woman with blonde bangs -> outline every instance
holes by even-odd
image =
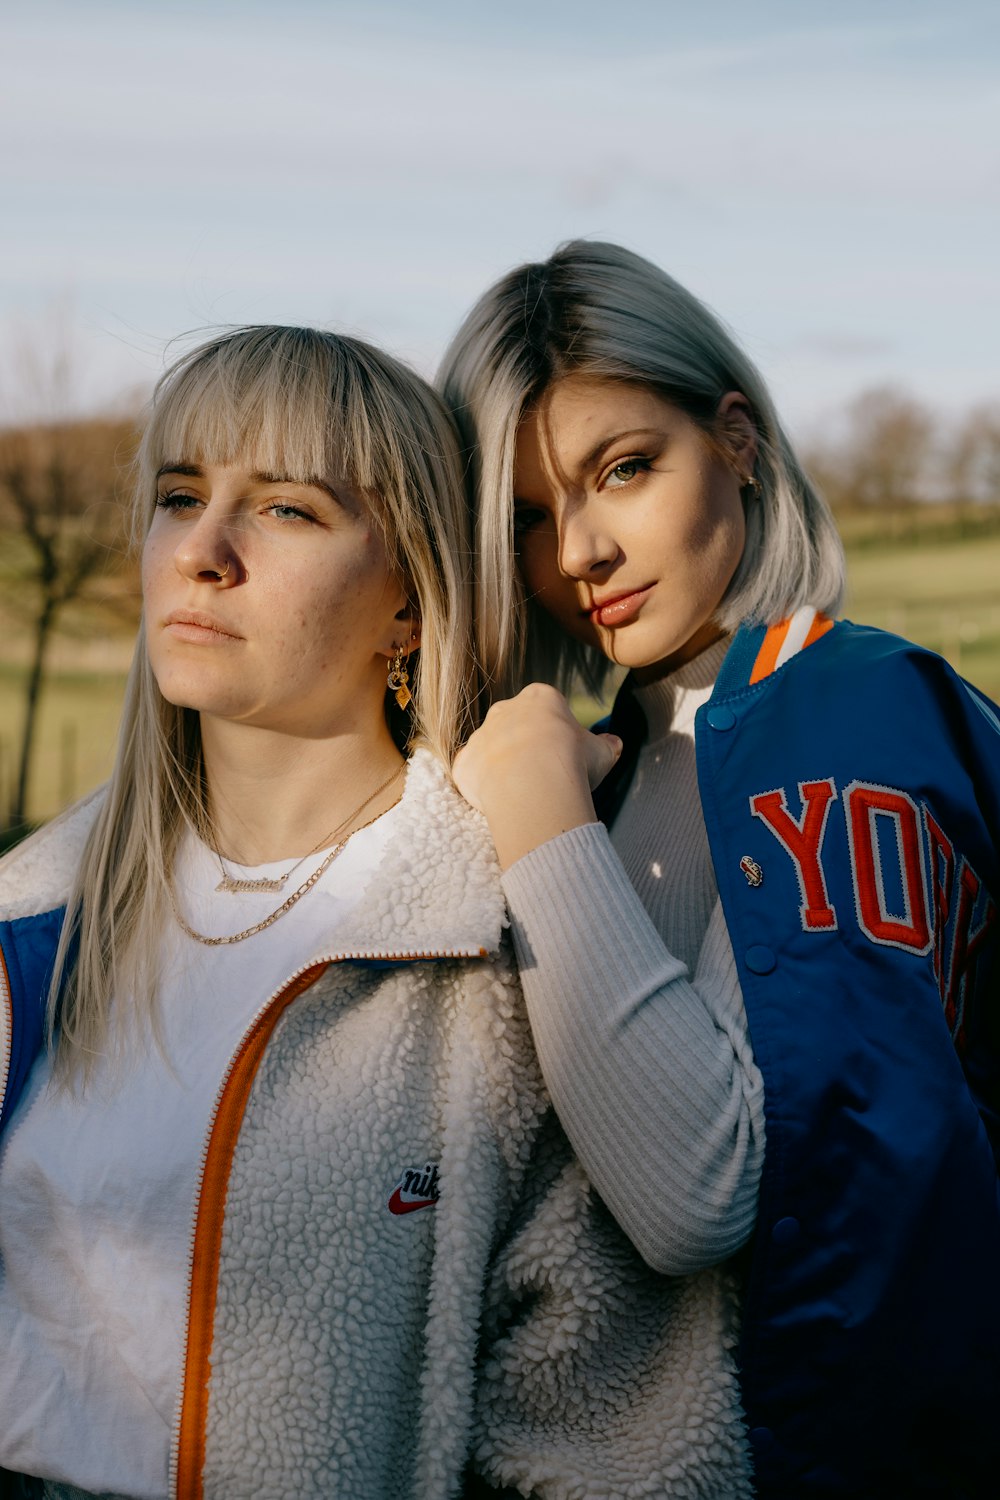
[[[250,327],[213,338],[168,370],[156,392],[136,465],[135,525],[142,552],[143,618],[112,781],[8,856],[0,873],[0,1124],[0,1494],[60,1497],[446,1497],[457,1493],[470,1444],[473,1372],[486,1267],[518,1196],[545,1108],[517,988],[499,941],[503,910],[492,851],[477,818],[451,788],[445,766],[472,721],[465,502],[455,434],[439,399],[405,367],[361,342],[306,328]]]
[[[457,786],[487,818],[499,857],[532,1031],[550,1096],[589,1181],[676,1303],[658,1357],[690,1419],[645,1487],[573,1492],[776,1499],[992,1496],[1000,1466],[1000,1220],[997,1173],[1000,1126],[1000,714],[932,652],[839,619],[844,560],[832,517],[795,458],[760,375],[711,312],[657,267],[619,246],[579,240],[502,278],[474,306],[445,356],[440,385],[466,439],[474,489],[478,586],[475,637],[493,705],[453,767]],[[494,1429],[493,1461],[525,1495],[554,1495],[523,1431]],[[561,692],[602,686],[615,667],[626,671],[610,720],[589,735],[577,725]],[[566,1292],[556,1274],[536,1278],[535,1326]],[[718,1352],[695,1374],[680,1356],[684,1340]],[[492,1370],[525,1334],[521,1328],[497,1342]]]

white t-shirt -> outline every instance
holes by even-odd
[[[236,944],[209,948],[186,936],[172,921],[162,943],[159,1007],[163,1051],[147,1036],[124,1075],[100,1062],[83,1098],[52,1086],[48,1056],[40,1056],[4,1138],[0,1167],[0,1467],[139,1500],[167,1500],[170,1447],[181,1385],[189,1260],[202,1155],[219,1090],[230,1059],[254,1017],[290,976],[336,943],[336,931],[359,902],[379,863],[395,822],[395,808],[355,834],[312,889],[269,928]],[[178,905],[189,923],[206,936],[231,935],[264,918],[322,862],[323,852],[302,862],[280,893],[218,892],[219,864],[206,847],[190,836],[180,850],[175,876]],[[249,870],[228,866],[232,874],[249,878],[284,875],[293,859]]]

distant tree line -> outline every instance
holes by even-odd
[[[883,387],[861,394],[846,409],[841,420],[832,424],[832,436],[815,438],[804,446],[807,467],[836,511],[879,509],[888,512],[926,502],[958,506],[1000,504],[1000,402],[980,404],[950,424],[928,406],[899,389]]]

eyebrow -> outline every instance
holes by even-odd
[[[158,468],[156,476],[156,480],[169,474],[175,474],[187,477],[202,477],[203,472],[200,466],[171,461]]]
[[[606,451],[624,440],[654,436],[660,438],[664,435],[660,429],[648,427],[637,429],[628,429],[600,439],[586,454],[579,463],[578,467],[582,470],[587,470],[593,467]]]
[[[264,484],[291,484],[296,486],[317,488],[325,492],[333,499],[338,499],[336,491],[322,478],[318,476],[309,476],[302,478],[296,478],[292,476],[261,471],[253,471],[250,476],[253,483]]]
[[[318,488],[334,499],[338,499],[336,491],[323,479],[317,476],[302,478],[262,471],[252,471],[249,477],[252,484],[292,484],[297,486]],[[169,461],[158,469],[156,476],[157,480],[169,474],[198,478],[204,477],[204,469],[200,465]]]

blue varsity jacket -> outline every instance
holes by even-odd
[[[1000,928],[1000,713],[939,657],[886,633],[809,613],[808,618],[739,632],[695,727],[699,785],[718,886],[738,966],[754,1052],[765,1081],[766,1146],[756,1233],[746,1253],[741,1378],[759,1496],[766,1500],[851,1496],[872,1500],[981,1497],[1000,1493]],[[599,812],[611,822],[627,787],[646,726],[626,687],[611,717],[626,749],[600,794]]]

